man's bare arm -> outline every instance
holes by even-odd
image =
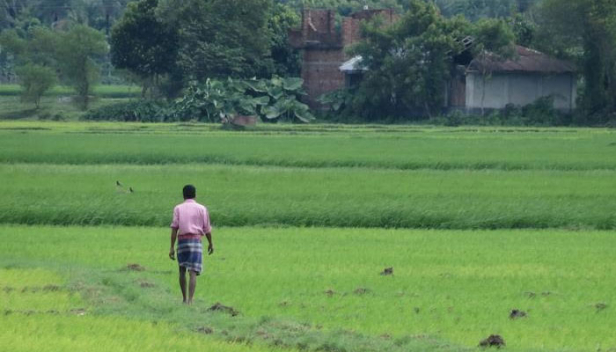
[[[171,245],[169,253],[169,256],[171,260],[175,260],[175,252],[174,247],[175,249],[175,244],[177,237],[178,229],[176,228],[172,228],[171,233]]]
[[[210,232],[209,232],[205,234],[205,235],[208,241],[208,254],[210,255],[214,253],[214,249],[212,240],[212,236]]]

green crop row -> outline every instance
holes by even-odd
[[[16,124],[0,124],[0,162],[9,163],[90,164],[145,164],[198,163],[320,168],[327,167],[354,167],[404,169],[450,169],[551,170],[594,170],[601,169],[616,170],[616,133],[608,130],[553,130],[504,132],[484,129],[473,130],[427,129],[404,127],[385,132],[367,127],[358,130],[323,125],[320,133],[317,126],[309,126],[301,133],[295,132],[296,127],[266,128],[250,132],[217,132],[212,125],[177,124],[158,127],[146,124],[56,124],[52,123]]]
[[[93,94],[98,97],[115,98],[136,97],[140,96],[141,92],[139,88],[134,86],[118,85],[98,85],[93,90]],[[0,96],[15,96],[21,94],[21,87],[16,84],[2,84],[0,87]],[[75,95],[75,92],[73,88],[64,86],[56,86],[45,94],[47,96]]]
[[[181,188],[189,182],[197,186],[199,199],[209,207],[214,224],[221,226],[242,226],[251,225],[401,228],[481,229],[514,228],[577,228],[616,229],[616,179],[614,171],[481,171],[459,170],[451,171],[425,170],[409,171],[336,168],[314,169],[236,166],[180,165],[139,166],[135,165],[80,165],[0,164],[0,223],[75,225],[96,225],[105,224],[151,226],[168,226],[173,206],[181,201]]]

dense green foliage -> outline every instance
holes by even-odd
[[[160,76],[172,73],[175,68],[175,61],[177,57],[179,35],[177,29],[164,22],[157,17],[155,12],[159,0],[142,0],[130,4],[121,20],[114,27],[110,38],[111,52],[111,61],[118,69],[126,69],[138,77],[142,87],[142,96],[146,95],[147,90],[152,88]]]
[[[439,7],[444,15],[451,16],[462,15],[471,20],[477,20],[483,18],[506,18],[511,16],[529,11],[533,5],[540,2],[540,0],[434,0]]]
[[[53,87],[56,83],[57,79],[56,74],[51,68],[33,64],[27,64],[17,68],[16,72],[20,79],[20,83],[23,88],[22,97],[22,101],[32,102],[39,109],[41,98],[43,94]]]
[[[163,19],[171,26],[178,29],[180,36],[180,42],[177,63],[182,71],[185,80],[194,80],[203,81],[208,78],[224,78],[228,76],[248,78],[257,75],[262,75],[268,60],[269,48],[268,23],[267,19],[271,9],[271,0],[190,0],[186,1],[170,0],[161,0],[159,10]]]
[[[299,50],[292,48],[288,42],[288,31],[295,28],[299,28],[301,24],[301,17],[290,7],[278,3],[273,5],[272,12],[268,22],[268,27],[271,37],[271,56],[273,68],[269,69],[273,74],[280,76],[299,76],[301,72],[301,62]]]
[[[433,2],[439,9],[442,14],[448,17],[453,17],[461,15],[473,21],[483,18],[504,18],[521,13],[525,13],[532,9],[533,5],[539,2],[538,0],[434,0]],[[371,9],[378,8],[391,8],[401,12],[405,11],[412,7],[411,1],[405,0],[278,0],[278,2],[285,3],[297,9],[305,7],[324,8],[329,8],[336,9],[339,14],[345,16],[362,9],[366,6]]]
[[[283,78],[275,77],[270,80],[234,80],[230,78],[224,81],[212,80],[207,80],[204,85],[192,85],[187,91],[184,97],[175,101],[164,114],[164,121],[188,121],[195,120],[205,122],[218,122],[230,119],[237,115],[246,116],[259,116],[262,121],[309,122],[314,119],[309,110],[308,106],[298,101],[298,97],[302,92],[302,80],[298,78]]]
[[[84,120],[105,121],[144,122],[159,122],[162,118],[162,110],[165,108],[160,103],[150,100],[139,100],[135,101],[122,102],[103,106],[89,111],[81,118]]]
[[[417,0],[409,1],[409,9],[398,22],[390,26],[385,27],[377,20],[363,27],[364,39],[354,46],[352,53],[361,56],[360,68],[365,69],[362,80],[352,93],[353,98],[342,113],[351,116],[361,116],[370,121],[377,121],[386,118],[397,118],[406,120],[432,116],[440,113],[443,107],[444,88],[455,73],[453,69],[455,58],[469,50],[480,56],[487,51],[493,52],[503,57],[511,56],[514,36],[510,29],[502,20],[484,20],[472,24],[460,17],[449,19],[442,17],[435,5]],[[464,38],[474,37],[474,44],[471,49],[464,45]]]
[[[55,83],[55,73],[51,68],[60,72],[63,81],[74,88],[81,105],[86,109],[94,86],[100,75],[100,69],[95,59],[106,53],[108,49],[106,40],[103,34],[89,27],[82,25],[73,25],[66,31],[55,32],[40,26],[34,26],[24,33],[14,30],[3,31],[0,35],[0,45],[7,48],[16,58],[21,66],[17,67],[17,72],[23,75],[21,83],[24,89],[24,96],[30,96],[37,106],[41,96]]]
[[[22,101],[34,103],[37,110],[40,106],[41,97],[57,83],[57,76],[52,67],[56,65],[52,54],[54,49],[54,39],[52,33],[44,28],[40,27],[33,27],[20,36],[20,32],[13,30],[4,31],[0,33],[0,46],[13,55],[17,65],[14,70],[20,78]]]
[[[596,124],[603,123],[616,118],[616,52],[616,2],[607,0],[565,0],[561,1],[545,0],[540,9],[540,32],[539,45],[558,55],[575,59],[579,62],[580,72],[584,78],[580,96],[580,107],[587,124]]]
[[[172,99],[183,96],[183,90],[196,82],[203,85],[207,79],[224,79],[231,77],[242,79],[297,76],[301,69],[300,53],[288,44],[288,30],[299,26],[301,9],[308,7],[332,8],[337,11],[336,23],[339,30],[342,17],[364,8],[393,8],[403,19],[396,25],[384,28],[376,23],[367,25],[364,31],[366,40],[351,52],[363,55],[367,79],[355,90],[335,101],[338,121],[404,121],[436,116],[442,113],[443,87],[456,72],[455,64],[467,65],[470,59],[492,52],[503,58],[512,57],[511,42],[578,62],[582,79],[579,83],[578,111],[571,120],[582,125],[613,125],[616,120],[616,71],[614,67],[616,40],[616,9],[613,1],[577,0],[556,1],[518,0],[269,0],[230,1],[214,0],[140,0],[131,2],[127,0],[0,0],[0,46],[0,81],[18,82],[15,72],[33,72],[32,64],[47,74],[28,75],[23,101],[39,102],[44,87],[49,86],[49,68],[59,70],[61,81],[74,86],[83,106],[87,106],[91,87],[102,69],[105,82],[118,82],[122,79],[140,82],[144,94],[151,89],[151,97]],[[81,27],[82,39],[87,27],[97,29],[89,34],[104,43],[102,32],[106,33],[111,45],[112,55],[106,55],[106,45],[89,48],[87,54],[79,49],[88,46],[67,34]],[[475,40],[470,48],[465,44],[468,37]],[[38,35],[44,32],[48,40],[37,40]]]
[[[100,69],[95,61],[95,57],[106,54],[108,50],[107,43],[103,34],[89,27],[81,25],[75,25],[66,32],[57,33],[58,39],[55,45],[55,53],[59,67],[66,82],[74,88],[79,98],[79,103],[83,106],[84,110],[87,109],[93,87],[100,76]]]
[[[121,15],[126,5],[132,0],[0,0],[0,29],[19,27],[32,19],[36,19],[38,22],[48,26],[53,25],[62,25],[67,22],[72,22],[84,24],[92,27],[98,30],[103,30],[108,34],[113,22],[117,20]]]

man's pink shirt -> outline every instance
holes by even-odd
[[[202,236],[207,233],[211,233],[211,227],[209,214],[206,207],[198,203],[193,199],[188,199],[176,206],[173,213],[173,220],[170,227],[178,230],[178,235],[185,235],[189,234]]]

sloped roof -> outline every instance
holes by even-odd
[[[359,68],[359,64],[362,60],[362,56],[356,56],[344,62],[338,69],[344,73],[351,73],[359,71],[364,71],[368,69],[364,68]]]
[[[469,66],[468,71],[473,72],[515,72],[538,73],[551,73],[555,74],[564,73],[572,73],[576,72],[576,68],[574,64],[570,62],[554,58],[538,51],[520,46],[516,46],[517,57],[515,58],[502,61],[492,54],[487,54],[484,58],[478,59],[474,59]]]

